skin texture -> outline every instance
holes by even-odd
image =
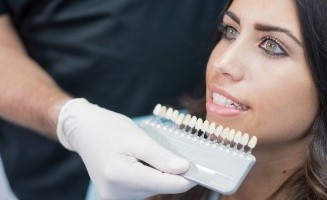
[[[318,111],[319,106],[316,90],[305,57],[304,50],[301,44],[301,32],[295,6],[292,0],[275,0],[255,1],[251,0],[234,0],[223,19],[223,38],[216,46],[211,55],[207,67],[206,81],[207,85],[207,119],[211,122],[234,128],[258,137],[258,144],[254,153],[257,159],[257,163],[237,193],[229,197],[223,197],[223,199],[265,199],[283,182],[290,172],[300,166],[303,161],[306,149],[306,136]],[[212,91],[226,96],[230,95],[241,104],[247,106],[246,110],[236,110],[212,106]],[[274,30],[267,30],[267,25],[286,29],[287,33]]]

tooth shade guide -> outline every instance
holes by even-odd
[[[244,169],[249,170],[253,165],[255,161],[255,157],[251,153],[256,144],[256,137],[249,138],[248,134],[235,131],[227,127],[223,127],[219,125],[209,125],[209,123],[192,116],[188,124],[185,115],[176,115],[177,111],[175,109],[170,116],[171,109],[165,107],[160,109],[160,115],[163,119],[156,120],[153,126],[149,123],[145,123],[140,127],[151,137],[168,149],[186,159],[190,162],[190,169],[181,175],[204,186],[209,186],[208,188],[216,190],[220,193],[228,195],[234,193],[230,190],[226,191],[225,189],[221,190],[217,189],[218,185],[223,185],[228,188],[235,179],[238,183],[247,173]],[[190,170],[201,177],[200,179],[195,179],[191,176],[186,176]],[[192,119],[196,119],[194,124],[191,123]],[[207,177],[209,169],[211,176]],[[215,174],[221,174],[218,178]],[[202,180],[210,180],[203,183]],[[225,164],[221,165],[222,161]],[[162,111],[166,109],[165,113]],[[202,122],[200,127],[201,120]]]
[[[164,147],[190,162],[190,169],[181,175],[186,178],[194,181],[203,186],[216,191],[221,194],[228,195],[233,194],[244,179],[255,162],[255,158],[251,153],[242,151],[234,150],[233,148],[225,146],[220,146],[215,142],[211,142],[205,138],[207,134],[212,137],[214,135],[209,133],[209,129],[204,132],[201,129],[204,138],[193,135],[183,130],[170,132],[162,126],[161,127],[149,126],[144,121],[138,125],[152,138]],[[167,120],[157,121],[165,126],[169,125],[177,128],[178,125]]]
[[[177,124],[178,128],[186,133],[192,134],[196,137],[207,139],[207,141],[215,142],[225,146],[229,146],[236,150],[244,151],[249,153],[255,147],[258,139],[254,136],[250,139],[247,133],[242,134],[240,131],[231,130],[227,127],[217,126],[213,123],[209,123],[206,119],[204,122],[201,118],[198,118],[189,114],[185,115],[181,113],[177,110],[173,110],[172,108],[168,107],[157,104],[153,110],[153,114],[162,118],[161,120],[154,120],[159,122],[163,120],[170,120]],[[157,124],[157,127],[169,128],[167,129],[172,130],[171,128]]]

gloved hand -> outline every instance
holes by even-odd
[[[81,157],[95,186],[97,191],[102,199],[140,199],[161,193],[178,193],[186,191],[196,184],[178,175],[188,170],[189,165],[188,161],[178,157],[162,147],[149,137],[129,118],[125,116],[105,109],[90,103],[84,99],[74,99],[69,101],[61,108],[58,120],[57,132],[59,140],[63,146],[70,150],[76,151]],[[141,164],[140,160],[145,162],[154,167],[154,168]]]

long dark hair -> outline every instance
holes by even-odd
[[[319,112],[308,135],[308,144],[307,149],[306,162],[276,191],[274,196],[282,190],[287,191],[288,195],[287,200],[310,199],[327,199],[327,34],[327,3],[323,0],[295,0],[296,5],[301,28],[306,58],[308,64],[318,93],[319,106]]]
[[[281,198],[279,195],[283,192],[283,199],[292,200],[301,200],[305,199],[316,200],[327,200],[327,3],[323,0],[295,0],[295,2],[302,32],[303,42],[307,62],[309,67],[318,93],[319,106],[319,111],[307,137],[308,142],[306,160],[268,199],[274,199]],[[201,198],[208,199],[209,190],[198,186],[185,193],[176,195],[162,195],[150,199],[160,200],[166,200],[181,199],[196,200]],[[183,101],[192,113],[201,117],[205,116],[204,97],[197,99],[190,99]],[[225,12],[233,1],[232,0],[226,5]],[[218,40],[221,38],[218,34]]]

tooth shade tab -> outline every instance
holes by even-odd
[[[167,108],[164,106],[162,106],[160,112],[159,116],[163,118],[165,117],[166,112]]]
[[[197,117],[195,116],[193,116],[190,121],[189,123],[189,127],[194,128],[196,124],[197,120]]]
[[[230,131],[230,130],[227,126],[222,132],[220,136],[224,139],[226,139],[228,135],[228,134]]]
[[[176,122],[177,118],[178,118],[179,112],[178,110],[174,110],[172,114],[171,120],[174,122]]]
[[[235,130],[234,129],[230,129],[232,130],[228,133],[227,138],[227,140],[232,141],[233,141],[233,140],[235,136]]]
[[[182,123],[184,118],[184,114],[181,113],[181,115],[180,113],[175,123],[180,126]]]
[[[223,127],[221,125],[215,129],[214,134],[217,138],[222,132],[223,130]]]
[[[246,146],[248,144],[249,140],[249,135],[246,133],[243,134],[243,135],[240,143],[244,146]]]
[[[216,128],[216,127],[215,123],[212,122],[209,126],[209,127],[207,131],[207,134],[208,132],[211,136],[213,134]]]
[[[248,141],[248,146],[252,149],[256,146],[257,142],[257,137],[256,136],[252,136],[249,142]]]
[[[242,133],[239,131],[237,131],[234,138],[234,142],[237,144],[239,144],[241,141],[242,137]]]
[[[205,132],[203,133],[207,132],[207,131],[209,127],[209,123],[206,119],[203,123],[202,128],[201,126],[201,131]]]
[[[184,119],[183,121],[183,125],[188,126],[189,123],[191,119],[191,115],[189,114],[187,114]]]
[[[202,126],[203,122],[204,121],[200,118],[199,117],[196,123],[195,128],[196,130],[200,130]]]
[[[172,108],[168,108],[166,113],[165,116],[166,119],[170,120],[172,116],[173,110]]]
[[[153,112],[153,113],[155,116],[159,116],[160,115],[161,107],[162,107],[161,104],[157,104],[154,109]]]

